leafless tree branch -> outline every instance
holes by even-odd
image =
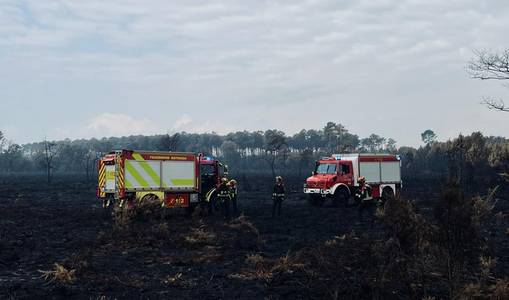
[[[505,112],[509,112],[509,107],[505,106],[505,105],[504,101],[500,100],[496,100],[491,98],[485,97],[484,97],[481,103],[488,107],[489,109],[502,111]]]
[[[467,67],[469,74],[474,78],[484,80],[509,80],[509,49],[499,53],[491,53],[485,50],[474,51],[475,58],[470,61]]]
[[[474,78],[484,80],[509,80],[509,48],[501,52],[491,52],[484,50],[478,50],[474,51],[475,56],[469,63],[467,67],[468,73]],[[502,100],[497,100],[490,98],[484,97],[481,103],[488,107],[490,109],[505,112],[509,112],[509,109]]]

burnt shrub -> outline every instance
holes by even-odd
[[[315,248],[303,249],[291,257],[291,263],[287,263],[285,268],[280,267],[274,273],[274,277],[269,286],[270,291],[282,297],[295,298],[335,299],[366,298],[372,298],[374,292],[372,283],[376,281],[377,265],[373,249],[373,243],[369,238],[359,237],[352,233],[336,237]]]
[[[452,298],[459,288],[463,287],[468,282],[474,280],[479,277],[481,270],[478,262],[480,257],[488,253],[487,244],[488,233],[486,224],[491,215],[491,212],[494,206],[493,197],[496,190],[493,191],[485,198],[478,196],[470,198],[465,196],[457,184],[451,183],[446,186],[443,191],[440,200],[434,209],[434,213],[437,230],[433,241],[439,249],[438,257],[439,269],[445,280],[449,290],[449,294]]]
[[[374,252],[376,256],[378,266],[376,287],[378,296],[391,297],[387,294],[388,290],[393,296],[400,294],[413,298],[421,298],[429,294],[425,287],[427,282],[435,280],[436,275],[432,270],[437,253],[436,248],[431,241],[436,230],[423,216],[415,212],[413,205],[408,201],[398,197],[393,199],[377,209],[377,215],[384,226],[384,234],[375,245]]]
[[[243,250],[260,250],[264,242],[261,236],[259,230],[255,226],[249,219],[247,216],[241,215],[230,222],[227,226],[229,230],[233,235],[233,246],[238,249]]]

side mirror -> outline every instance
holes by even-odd
[[[310,174],[313,176],[317,174],[316,171],[314,171]]]

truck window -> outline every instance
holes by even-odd
[[[213,165],[202,165],[204,164],[200,165],[200,171],[201,175],[209,176],[213,176],[215,172],[214,167]]]
[[[344,174],[349,174],[350,172],[350,166],[348,165],[342,164],[341,167],[341,172]]]
[[[335,164],[321,164],[317,166],[316,173],[319,174],[334,174],[336,173],[337,165]]]

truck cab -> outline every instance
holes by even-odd
[[[323,158],[316,162],[315,169],[310,177],[307,178],[304,188],[304,192],[310,195],[310,201],[314,204],[321,205],[326,198],[332,198],[337,188],[341,186],[346,188],[349,186],[353,185],[354,180],[352,162],[350,161],[340,161],[329,158]]]
[[[307,183],[313,185],[318,186],[322,186],[327,188],[334,184],[338,183],[351,184],[353,181],[352,165],[351,161],[340,161],[330,160],[321,160],[316,163],[315,169],[312,176],[307,179]]]
[[[207,156],[203,156],[200,160],[200,176],[202,196],[203,197],[210,191],[218,186],[222,177],[228,175],[228,167],[217,160]]]

